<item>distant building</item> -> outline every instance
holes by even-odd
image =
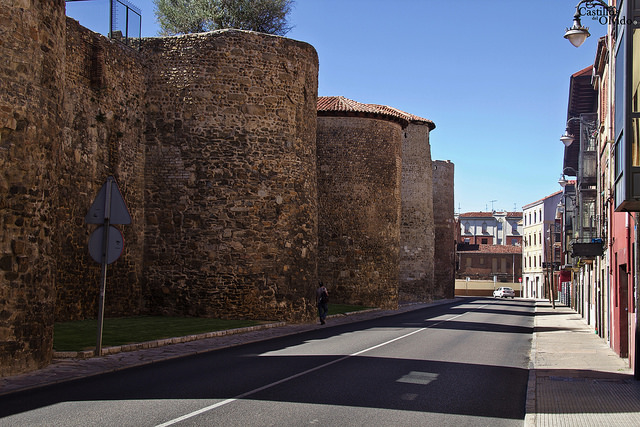
[[[458,225],[457,229],[456,274],[456,279],[487,280],[493,280],[512,283],[518,282],[522,274],[521,258],[522,252],[522,212],[496,212],[470,212],[460,214],[457,219]]]
[[[523,243],[523,297],[534,298],[545,298],[545,275],[548,271],[544,268],[547,262],[553,262],[556,247],[560,249],[560,239],[555,237],[556,211],[562,197],[562,192],[560,191],[523,207],[523,222],[524,238]]]
[[[458,244],[457,257],[457,279],[486,280],[494,280],[501,282],[518,283],[522,275],[522,246],[492,245],[482,244],[476,245],[475,244]]]
[[[456,242],[460,243],[489,245],[514,246],[520,246],[522,243],[522,212],[493,212],[472,212],[460,214],[458,219],[459,225],[459,237]]]

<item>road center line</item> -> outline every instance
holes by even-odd
[[[158,425],[155,427],[167,427],[196,416],[244,398],[275,386],[324,368],[352,357],[357,356],[362,354],[416,334],[428,329],[458,318],[470,312],[465,312],[441,321],[427,327],[424,327],[382,343],[376,345],[342,357],[307,370],[298,373],[274,382],[241,394],[235,397],[224,400],[211,405],[192,412]]]

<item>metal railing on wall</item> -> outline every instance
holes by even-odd
[[[117,40],[137,49],[140,47],[141,31],[141,10],[126,0],[111,0],[110,27],[110,38]]]
[[[108,37],[136,49],[140,47],[142,14],[139,8],[127,0],[108,0],[109,4],[109,26]],[[101,0],[65,0],[66,3],[75,2],[98,3]],[[96,32],[96,29],[84,24],[88,28]],[[98,4],[94,4],[93,7],[98,8]],[[104,2],[100,7],[104,7]],[[97,14],[99,17],[104,15]]]

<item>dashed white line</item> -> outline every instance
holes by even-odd
[[[155,427],[167,427],[196,416],[231,403],[275,386],[324,368],[352,357],[365,353],[418,333],[446,322],[454,320],[468,313],[466,312],[441,321],[427,327],[421,328],[406,334],[376,345],[345,356],[285,378],[241,394],[235,397],[224,400],[211,405],[192,412],[158,425]]]

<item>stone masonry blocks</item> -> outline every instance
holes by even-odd
[[[162,314],[297,320],[309,319],[312,315],[317,256],[317,198],[315,145],[318,60],[315,50],[308,44],[280,37],[244,31],[225,30],[216,32],[146,40],[142,49],[148,72],[147,120],[145,133],[147,150],[145,269],[153,310]]]
[[[434,277],[434,289],[433,294],[435,298],[453,298],[455,293],[455,224],[454,215],[455,211],[454,194],[454,164],[449,161],[440,161],[433,161],[433,195],[435,238]]]
[[[375,118],[319,116],[317,137],[319,210],[319,277],[329,289],[332,301],[386,308],[396,308],[398,303],[398,253],[400,233],[400,190],[402,129],[400,123]]]
[[[429,137],[430,128],[427,123],[419,122],[411,122],[403,132],[402,151],[402,183],[401,188],[402,210],[399,257],[399,293],[401,302],[429,301],[433,296],[434,276],[434,245],[433,176]]]

